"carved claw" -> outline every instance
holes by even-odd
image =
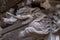
[[[59,29],[60,31],[60,28],[56,28],[58,29],[53,30],[53,33],[56,33]]]

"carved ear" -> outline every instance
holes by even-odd
[[[51,8],[51,5],[50,5],[48,0],[44,1],[46,2],[40,4],[42,8],[43,6],[46,10],[47,9]]]

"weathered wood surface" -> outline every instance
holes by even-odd
[[[12,7],[21,1],[22,0],[2,0],[0,4],[1,5],[0,8],[0,12],[3,12],[7,10],[11,7]]]
[[[0,0],[0,12],[3,12],[14,6],[21,1],[23,0]],[[55,4],[53,3],[57,4],[60,4],[60,1],[51,0],[51,1],[48,2]]]
[[[56,5],[56,4],[60,4],[60,1],[48,1],[51,3],[52,5],[52,3]]]

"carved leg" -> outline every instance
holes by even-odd
[[[24,30],[20,32],[20,34],[19,35],[20,37],[25,37],[29,35],[32,35],[33,36],[34,34],[39,34],[40,35],[40,34],[48,34],[48,31],[46,32],[45,31],[38,31],[38,30],[36,30],[35,28],[32,27],[29,27]],[[48,30],[48,29],[47,29]],[[33,35],[32,34],[33,34]]]

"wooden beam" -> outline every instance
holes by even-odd
[[[22,26],[22,25],[20,21],[17,21],[17,22],[10,26],[6,28],[1,31],[1,34],[4,34],[13,30],[17,28]]]
[[[4,29],[0,32],[2,35],[12,31],[18,28],[22,28],[22,26],[23,26],[30,23],[31,22],[36,18],[30,18],[25,21],[21,22],[21,20],[17,20],[17,22],[16,22],[12,25]]]

